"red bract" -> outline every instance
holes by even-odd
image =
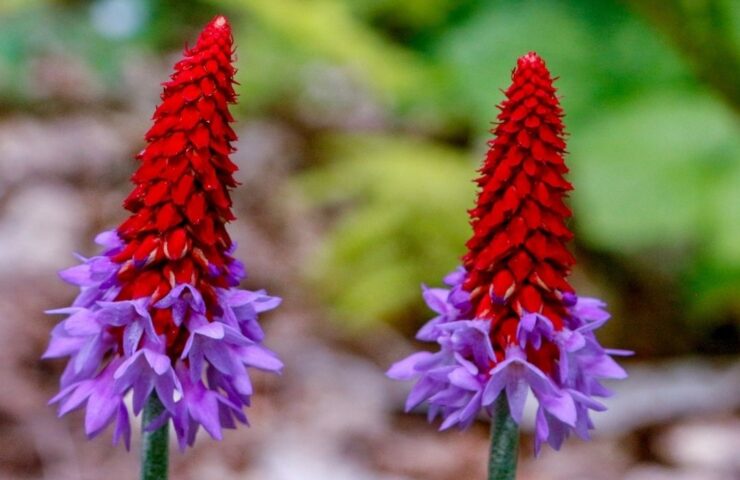
[[[196,287],[206,302],[208,319],[212,318],[217,302],[214,288],[232,286],[239,282],[227,270],[233,261],[229,254],[232,244],[224,224],[233,219],[229,189],[237,184],[231,175],[238,167],[228,159],[237,136],[229,125],[233,120],[227,106],[234,101],[231,27],[223,16],[218,16],[205,27],[193,48],[186,49],[184,58],[176,64],[170,80],[164,84],[161,103],[154,113],[154,124],[146,135],[147,146],[137,157],[142,163],[132,177],[135,187],[123,204],[133,214],[117,228],[125,248],[112,259],[122,265],[117,276],[122,288],[116,300],[127,300],[148,296],[152,304],[164,297],[176,284],[187,283]],[[176,358],[180,353],[178,335],[184,331],[175,325],[168,310],[154,318],[156,333],[168,335],[168,354]]]
[[[468,275],[462,287],[470,293],[475,318],[490,318],[492,343],[497,357],[502,358],[506,347],[515,343],[519,319],[526,313],[541,313],[552,321],[555,330],[561,330],[566,312],[562,295],[573,291],[566,279],[575,260],[565,246],[573,236],[565,223],[572,213],[562,200],[573,187],[562,177],[568,170],[563,161],[564,149],[562,112],[550,74],[541,58],[533,52],[520,58],[512,76],[513,83],[506,92],[507,99],[500,105],[499,123],[491,133],[495,134],[477,180],[479,192],[475,208],[469,211],[474,234],[467,244],[469,250],[462,260]],[[557,348],[545,345],[541,350],[528,349],[528,355],[544,372],[552,369],[557,353]]]

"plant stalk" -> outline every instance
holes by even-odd
[[[501,392],[494,405],[493,417],[491,423],[491,440],[488,470],[488,480],[514,480],[516,475],[519,435],[518,426],[511,416],[505,392]]]
[[[168,473],[168,445],[169,421],[155,431],[146,431],[146,427],[164,411],[164,407],[155,392],[152,392],[148,399],[143,412],[142,421],[142,439],[141,462],[141,480],[166,480]]]

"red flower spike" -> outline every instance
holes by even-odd
[[[535,53],[529,53],[519,59],[512,76],[512,85],[506,92],[507,99],[500,105],[499,123],[492,132],[496,137],[492,140],[478,179],[479,192],[475,207],[470,211],[473,236],[467,243],[469,250],[462,260],[467,273],[463,287],[470,293],[474,312],[485,313],[492,323],[491,338],[497,354],[517,342],[516,327],[521,316],[527,313],[548,312],[548,317],[554,320],[554,329],[560,329],[566,312],[561,293],[573,291],[566,279],[574,262],[565,245],[572,236],[564,221],[572,214],[562,201],[572,187],[562,176],[566,171],[563,158],[565,148],[561,108],[544,61]],[[545,372],[552,370],[557,349],[545,345],[535,357]],[[489,292],[484,296],[473,292]]]
[[[600,299],[577,296],[567,281],[574,260],[565,244],[573,237],[566,224],[571,212],[563,200],[572,187],[563,177],[568,170],[563,161],[564,151],[562,112],[545,63],[533,52],[520,58],[500,111],[492,140],[477,179],[478,193],[475,207],[469,210],[473,235],[468,241],[462,266],[443,278],[448,288],[424,289],[424,300],[437,315],[421,328],[416,338],[439,345],[438,353],[415,353],[391,366],[386,375],[395,380],[417,380],[407,401],[409,405],[429,402],[430,422],[437,414],[443,418],[442,430],[454,425],[467,429],[482,411],[490,413],[503,394],[514,422],[521,422],[528,390],[532,391],[538,404],[534,446],[537,453],[545,441],[557,450],[572,431],[584,438],[586,429],[593,427],[587,411],[604,409],[594,398],[608,393],[598,381],[625,378],[627,374],[610,356],[630,353],[602,348],[593,332],[610,317]]]
[[[246,274],[243,264],[232,256],[233,246],[224,224],[232,219],[230,189],[238,185],[231,174],[238,168],[229,159],[236,136],[230,125],[229,103],[234,103],[231,29],[225,17],[217,16],[205,27],[193,49],[187,49],[164,88],[161,103],[153,115],[153,124],[145,136],[147,145],[137,156],[140,165],[131,178],[134,188],[123,203],[130,216],[114,231],[104,231],[95,237],[103,252],[59,273],[64,280],[81,288],[73,308],[54,309],[48,313],[69,315],[53,330],[45,358],[71,357],[67,373],[61,377],[60,393],[51,401],[61,403],[60,414],[85,405],[85,433],[91,438],[115,422],[114,445],[121,437],[130,446],[129,410],[123,400],[135,389],[133,408],[137,413],[155,394],[163,406],[164,429],[171,419],[181,450],[194,442],[200,425],[215,439],[222,439],[222,428],[234,428],[236,422],[247,423],[241,409],[249,405],[252,391],[248,370],[254,367],[278,374],[283,363],[263,344],[257,314],[277,307],[282,299],[257,291],[243,290],[237,287]],[[157,387],[144,392],[145,385]]]
[[[122,264],[132,261],[131,265],[121,269],[118,276],[122,289],[116,300],[125,300],[146,296],[161,298],[177,283],[195,283],[206,292],[212,292],[212,286],[228,285],[226,266],[233,261],[227,252],[232,243],[223,224],[233,218],[229,189],[237,184],[231,176],[237,167],[227,159],[236,136],[228,124],[232,119],[227,105],[234,102],[231,29],[224,17],[216,17],[203,31],[194,47],[186,50],[184,59],[177,64],[169,82],[165,82],[161,103],[153,115],[154,123],[146,135],[147,146],[137,158],[142,162],[132,178],[135,187],[123,205],[133,214],[117,228],[125,247],[112,259]],[[158,331],[175,333],[179,330],[172,322],[172,316],[160,312],[154,321]],[[181,352],[167,351],[175,359]],[[207,312],[210,319],[214,312]]]

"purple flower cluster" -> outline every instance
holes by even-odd
[[[253,391],[247,367],[279,373],[283,365],[275,354],[262,345],[264,334],[257,320],[258,314],[276,308],[281,300],[262,291],[249,291],[234,288],[216,288],[220,314],[209,320],[206,316],[206,306],[200,292],[191,284],[176,284],[165,297],[152,304],[149,297],[123,301],[115,300],[121,288],[116,279],[120,266],[110,258],[122,249],[122,244],[117,234],[112,231],[99,234],[95,241],[105,249],[104,254],[81,260],[82,264],[59,272],[62,279],[79,287],[81,291],[71,306],[46,312],[68,316],[53,329],[44,358],[70,357],[61,379],[61,390],[49,403],[59,403],[59,416],[86,405],[85,430],[88,437],[94,437],[115,420],[114,444],[122,437],[128,449],[130,442],[129,410],[124,400],[130,391],[133,414],[138,415],[154,391],[166,409],[147,429],[156,429],[171,419],[181,448],[192,445],[200,425],[215,439],[222,439],[222,428],[234,428],[237,422],[248,423],[242,408],[249,405]],[[181,355],[175,358],[168,354],[165,336],[157,334],[152,318],[157,309],[171,309],[174,324],[187,330],[187,339]],[[232,284],[236,284],[245,276],[242,264],[235,259],[230,269]]]
[[[538,313],[526,313],[521,317],[517,333],[518,344],[509,345],[502,358],[495,356],[489,333],[490,320],[473,318],[468,295],[461,285],[465,277],[465,270],[460,268],[444,279],[449,288],[431,289],[423,287],[423,295],[427,304],[437,315],[421,328],[417,335],[419,340],[439,343],[438,352],[418,352],[394,364],[387,373],[390,378],[398,380],[417,380],[407,398],[406,411],[411,410],[425,401],[429,403],[428,420],[442,416],[441,430],[456,425],[464,429],[473,423],[482,409],[491,414],[494,402],[500,394],[506,394],[513,420],[520,424],[529,389],[538,402],[535,431],[535,453],[539,452],[544,441],[557,450],[572,431],[585,440],[593,426],[588,410],[601,411],[607,409],[593,397],[607,397],[612,393],[601,384],[599,380],[626,378],[626,372],[612,359],[611,355],[630,355],[626,351],[606,349],[599,344],[593,332],[608,320],[609,315],[604,309],[604,303],[596,299],[567,294],[563,299],[568,311],[565,327],[556,331],[548,318]],[[549,375],[529,361],[526,354],[527,346],[539,350],[544,339],[557,345],[560,355],[555,372]]]

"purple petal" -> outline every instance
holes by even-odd
[[[178,409],[175,401],[175,390],[183,394],[183,388],[179,380],[176,376],[173,369],[169,371],[155,379],[154,383],[157,394],[162,403],[169,412],[174,412]]]
[[[116,230],[108,230],[100,233],[94,238],[94,242],[97,244],[107,248],[108,249],[113,249],[122,246],[122,242]]]
[[[263,370],[277,372],[281,371],[283,367],[283,363],[279,360],[275,354],[264,347],[256,345],[239,348],[240,360],[247,365]]]
[[[148,349],[143,349],[144,355],[148,363],[157,375],[162,375],[166,372],[171,369],[171,362],[169,358],[165,355],[157,353]]]
[[[541,404],[547,411],[560,420],[571,427],[575,426],[576,418],[577,417],[575,404],[572,397],[567,392],[555,395],[545,395],[538,398]]]
[[[523,374],[523,375],[535,394],[546,395],[554,394],[557,390],[551,379],[543,373],[540,369],[528,362],[522,362],[525,368]]]
[[[90,287],[95,286],[99,283],[92,278],[89,264],[84,264],[84,263],[60,271],[58,274],[63,281],[81,287]]]
[[[144,328],[140,322],[133,322],[124,329],[122,342],[123,346],[124,354],[128,356],[132,356],[138,345],[144,332]]]
[[[134,412],[137,416],[144,407],[148,398],[151,394],[154,388],[154,379],[150,376],[146,375],[142,375],[134,382],[133,387],[132,403]]]
[[[414,386],[411,390],[407,398],[405,405],[405,411],[408,412],[420,404],[430,396],[434,392],[438,389],[438,384],[429,378],[421,378]]]
[[[234,345],[239,346],[243,346],[250,345],[254,343],[242,335],[240,331],[233,327],[225,324],[223,324],[224,335],[223,340],[228,343]]]
[[[232,349],[226,345],[213,342],[203,342],[203,352],[208,361],[216,368],[223,373],[227,375],[231,375],[239,368],[236,363],[232,355]]]
[[[200,335],[213,339],[223,339],[225,335],[224,324],[217,322],[213,322],[203,326],[199,327],[192,333]]]
[[[85,342],[85,338],[73,338],[58,336],[52,336],[49,345],[41,358],[46,359],[56,358],[70,355],[79,351]]]
[[[120,403],[113,436],[113,444],[117,445],[120,439],[123,438],[126,449],[130,451],[131,429],[128,412],[124,403]]]
[[[429,352],[424,351],[415,353],[402,360],[395,363],[389,368],[386,374],[389,378],[397,380],[408,380],[420,374],[416,367],[419,362],[429,359],[433,355]]]
[[[250,378],[244,369],[230,378],[231,383],[237,392],[243,395],[251,395],[253,392],[253,387]]]
[[[255,301],[253,305],[257,313],[261,313],[263,312],[272,310],[276,308],[282,303],[282,298],[278,297],[261,294]]]
[[[76,373],[81,374],[84,372],[93,372],[100,363],[103,356],[112,346],[107,342],[104,342],[100,334],[88,338],[88,339],[77,354],[74,360],[74,369]]]
[[[190,376],[192,381],[195,382],[201,377],[205,362],[205,357],[202,346],[202,342],[198,341],[193,341],[188,357],[190,364]]]
[[[121,400],[115,395],[113,382],[109,375],[102,375],[95,380],[96,384],[88,399],[85,418],[85,431],[88,436],[94,436],[106,426],[113,418],[114,414],[120,406]]]
[[[95,386],[94,380],[87,380],[70,386],[63,390],[57,395],[50,400],[50,404],[56,402],[68,395],[69,395],[60,405],[58,415],[61,416],[79,407],[89,396]]]
[[[444,277],[443,281],[447,286],[453,287],[460,284],[464,281],[466,274],[464,267],[460,266],[448,274]]]
[[[466,390],[474,391],[476,392],[481,390],[481,385],[477,378],[469,373],[468,371],[463,368],[457,368],[450,373],[449,378],[451,384]]]
[[[549,428],[543,408],[538,408],[537,411],[535,421],[535,456],[538,456],[541,450],[542,441],[546,441],[549,435]]]
[[[593,360],[587,367],[589,374],[596,377],[616,379],[624,379],[628,376],[625,370],[615,362],[612,358],[607,355],[601,355]]]
[[[132,367],[141,357],[144,353],[143,350],[139,350],[130,357],[124,360],[113,374],[113,378],[116,380],[120,380],[128,385],[139,372],[139,369]]]
[[[222,439],[222,434],[219,419],[219,408],[215,395],[205,392],[197,402],[192,402],[189,406],[189,410],[194,419],[203,425],[205,429],[213,438],[218,440]]]
[[[446,430],[453,426],[460,421],[460,417],[462,412],[461,410],[457,410],[447,415],[442,423],[439,428],[440,432]]]
[[[143,431],[148,432],[152,432],[157,430],[166,424],[170,416],[170,412],[165,411],[153,419],[147,424],[143,426]]]
[[[479,389],[474,395],[462,411],[461,411],[459,419],[462,424],[463,428],[470,426],[476,418],[481,408],[481,399],[482,395]]]
[[[447,299],[449,292],[447,289],[433,288],[429,288],[425,285],[422,285],[422,295],[425,302],[430,309],[439,314],[444,314],[448,309]]]
[[[491,405],[494,401],[505,387],[508,381],[508,375],[506,369],[511,362],[510,360],[499,363],[490,373],[490,377],[484,390],[482,404],[485,405]]]
[[[445,318],[440,316],[439,316],[432,319],[422,326],[417,333],[415,337],[417,340],[424,341],[436,341],[440,334],[437,331],[440,324],[444,322]]]
[[[569,392],[574,400],[595,411],[606,411],[607,409],[603,404],[584,394],[576,390],[571,389]]]
[[[524,408],[529,388],[524,379],[520,377],[519,378],[513,377],[506,385],[506,393],[511,416],[517,424],[521,423]]]
[[[257,321],[251,321],[247,322],[242,322],[241,329],[245,336],[251,340],[257,342],[261,342],[265,336],[264,332],[261,327]]]
[[[632,356],[636,353],[634,351],[621,349],[606,349],[605,352],[610,355],[617,356]]]
[[[65,330],[69,335],[76,336],[86,336],[98,334],[101,329],[100,325],[96,322],[93,314],[90,310],[81,308],[72,308],[71,310],[77,310],[62,322]]]

